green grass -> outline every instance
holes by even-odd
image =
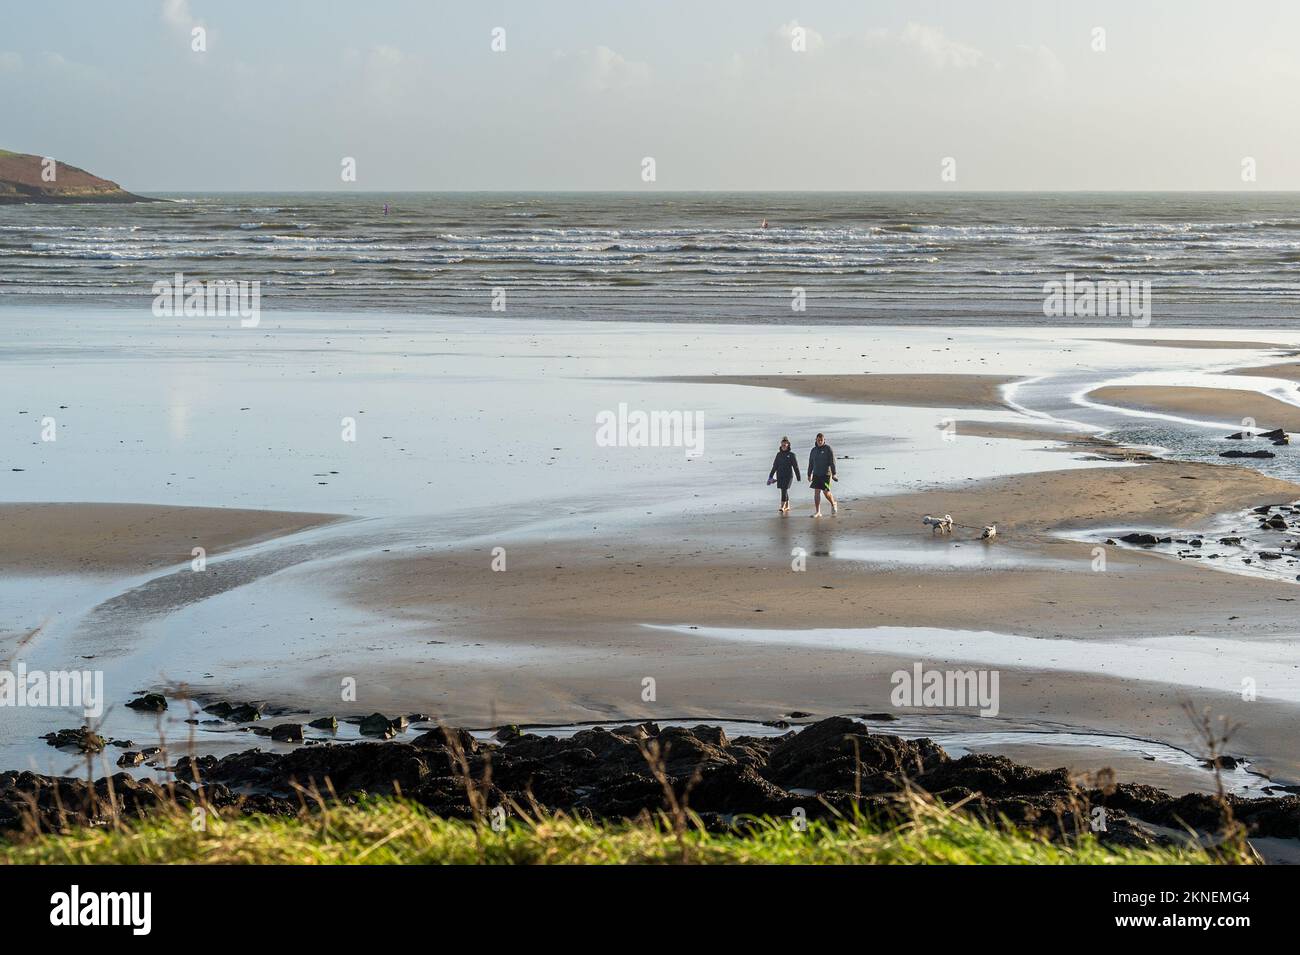
[[[886,829],[849,822],[808,822],[806,832],[796,832],[789,819],[755,819],[750,834],[708,834],[694,828],[677,835],[666,817],[638,823],[589,823],[561,817],[530,823],[511,821],[501,833],[467,822],[437,818],[416,804],[397,800],[372,800],[356,806],[339,806],[289,819],[263,816],[208,817],[207,831],[194,831],[189,813],[174,812],[116,827],[76,830],[60,835],[43,835],[0,845],[0,864],[678,864],[1198,864],[1226,861],[1198,849],[1107,850],[1088,835],[1067,846],[1048,842],[1029,834],[993,827],[930,803],[918,804],[908,825]]]

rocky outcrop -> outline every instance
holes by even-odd
[[[1098,837],[1116,844],[1147,844],[1160,839],[1143,822],[1181,830],[1183,822],[1208,833],[1219,827],[1220,807],[1210,796],[1174,797],[1150,786],[1118,785],[1105,790],[1076,787],[1066,770],[1040,771],[1016,764],[1005,757],[975,754],[952,760],[936,743],[871,732],[862,722],[835,716],[779,737],[728,737],[719,727],[661,728],[652,723],[583,730],[566,739],[517,731],[501,742],[483,742],[464,730],[433,730],[406,741],[308,745],[283,754],[251,750],[224,756],[183,757],[172,767],[177,801],[186,806],[201,795],[213,806],[286,815],[299,812],[303,787],[351,801],[363,794],[403,794],[443,816],[465,818],[473,814],[465,780],[491,805],[559,810],[582,817],[628,818],[665,809],[667,787],[711,828],[725,828],[746,814],[788,816],[798,807],[810,818],[830,818],[858,807],[877,818],[904,818],[907,810],[898,795],[911,787],[990,820],[1004,819],[1051,836],[1069,835],[1088,823],[1093,807],[1106,808],[1106,830]],[[121,774],[95,782],[11,772],[0,774],[0,830],[23,828],[34,810],[42,826],[57,828],[74,821],[101,823],[116,809],[127,816],[145,812],[170,798],[167,787]],[[1228,796],[1233,812],[1252,835],[1300,838],[1300,796],[1251,799]]]
[[[0,204],[41,203],[128,203],[164,201],[142,197],[125,191],[116,183],[91,174],[83,169],[60,162],[49,162],[46,157],[0,150]]]

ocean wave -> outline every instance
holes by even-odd
[[[400,217],[379,218],[373,197],[289,197],[275,206],[231,196],[203,196],[187,204],[3,211],[0,242],[3,288],[101,289],[106,295],[164,272],[225,260],[222,269],[273,283],[286,302],[327,300],[370,309],[376,289],[423,302],[428,296],[480,295],[485,282],[535,289],[576,305],[589,290],[604,290],[604,303],[626,290],[631,311],[650,300],[690,302],[695,295],[730,296],[742,311],[745,294],[765,295],[808,281],[828,297],[895,302],[957,302],[972,295],[1001,299],[1040,290],[1042,282],[1073,270],[1077,277],[1151,280],[1166,301],[1250,301],[1276,312],[1294,293],[1300,254],[1300,219],[1288,197],[1243,196],[939,197],[700,196],[691,198],[568,196],[519,198],[452,196],[403,199]]]

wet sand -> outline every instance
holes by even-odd
[[[1107,386],[1090,391],[1086,397],[1099,403],[1208,421],[1231,422],[1251,418],[1259,430],[1271,430],[1279,427],[1289,432],[1300,431],[1300,406],[1288,404],[1270,396],[1253,391],[1204,387],[1138,386]]]
[[[1001,395],[1001,387],[1018,379],[1006,376],[966,374],[864,374],[860,375],[744,375],[688,376],[669,378],[664,380],[698,383],[715,383],[775,388],[806,397],[859,404],[949,408],[1003,409],[1007,406]]]
[[[1095,640],[1100,657],[1114,641],[1184,635],[1222,637],[1227,652],[1223,691],[1177,686],[1179,673],[1154,671],[1122,678],[1025,665],[1003,668],[1003,714],[1035,725],[1083,727],[1196,746],[1195,734],[1180,707],[1191,698],[1245,723],[1237,746],[1270,768],[1300,777],[1300,746],[1292,737],[1295,708],[1267,698],[1246,705],[1226,690],[1240,680],[1230,650],[1293,631],[1294,584],[1227,574],[1149,553],[1107,547],[1107,570],[1094,571],[1096,542],[1061,539],[1106,528],[1197,527],[1221,513],[1300,497],[1300,487],[1243,468],[1171,462],[1052,471],[870,497],[853,495],[851,472],[867,462],[846,463],[840,516],[810,521],[807,485],[795,487],[795,510],[789,518],[743,506],[723,504],[700,515],[646,519],[633,529],[597,508],[540,536],[501,510],[471,546],[452,538],[386,546],[312,565],[302,573],[327,596],[302,603],[293,621],[268,616],[265,639],[294,639],[290,665],[217,666],[239,659],[218,631],[197,636],[220,678],[200,690],[341,715],[339,679],[355,677],[362,692],[357,711],[426,711],[458,724],[684,717],[772,718],[797,709],[818,714],[889,711],[889,673],[912,666],[916,655],[722,640],[646,626],[801,628],[925,627],[1016,634],[1043,640]],[[20,533],[6,531],[0,560],[34,571],[113,571],[129,574],[187,562],[193,545],[217,551],[328,523],[330,515],[201,508],[69,504],[7,506]],[[669,380],[759,386],[842,403],[1007,410],[1000,393],[1014,376],[873,375],[699,376]],[[970,422],[957,428],[956,442],[1014,439],[1079,442],[1076,450],[1096,450],[1109,444],[1036,422]],[[311,622],[338,604],[402,625],[382,639],[368,633],[340,647],[317,642]],[[921,514],[947,512],[962,525],[950,539],[935,539],[920,523]],[[263,605],[278,602],[285,565],[269,559]],[[997,522],[1000,534],[992,544],[975,541],[980,525]],[[509,570],[492,571],[492,546],[505,547]],[[252,613],[221,625],[233,633],[253,627]],[[134,596],[125,594],[113,605],[114,616],[128,616]],[[938,653],[927,666],[971,665]],[[806,554],[806,571],[791,569],[795,549]],[[236,557],[227,567],[231,580],[243,580]],[[644,698],[645,678],[655,680],[656,699]],[[204,670],[174,674],[195,681]]]
[[[141,504],[62,503],[0,503],[0,570],[27,574],[48,573],[102,574],[112,572],[137,574],[191,561],[194,547],[203,547],[209,556],[228,550],[339,520],[335,515],[211,507],[181,507]]]
[[[649,527],[632,542],[596,524],[587,539],[507,543],[508,571],[492,573],[486,551],[448,548],[415,555],[390,554],[370,562],[352,598],[374,609],[386,608],[484,639],[513,638],[547,623],[557,631],[587,623],[599,627],[620,622],[785,627],[926,626],[1056,636],[1142,636],[1210,631],[1232,614],[1238,631],[1285,632],[1292,624],[1268,601],[1276,595],[1296,597],[1294,586],[1185,566],[1160,556],[1127,550],[1114,550],[1106,573],[1091,572],[1093,544],[1059,539],[1055,533],[1097,527],[1199,526],[1220,511],[1300,496],[1300,488],[1244,469],[1164,463],[1121,468],[1054,472],[862,501],[844,500],[838,517],[811,521],[806,489],[797,489],[792,516],[734,513],[699,522]],[[936,572],[923,565],[962,546],[1019,563]],[[950,538],[934,538],[920,522],[924,513],[952,513],[960,526]],[[792,573],[790,550],[796,546],[808,551],[808,572]],[[975,540],[983,523],[997,523],[1000,535],[992,544]],[[918,568],[895,564],[899,550],[914,552]],[[833,556],[841,547],[852,547],[852,560]]]
[[[1300,363],[1281,363],[1269,365],[1240,368],[1229,370],[1226,374],[1241,376],[1274,378],[1300,382]]]
[[[1116,448],[1114,443],[1084,431],[1073,431],[1054,425],[1047,425],[1028,422],[998,422],[967,420],[957,420],[954,426],[954,434],[959,437],[1005,440],[1048,441],[1067,445],[1072,449],[1083,447],[1099,450]]]
[[[1231,350],[1264,349],[1280,349],[1291,350],[1297,346],[1291,344],[1251,341],[1195,339],[1152,339],[1130,338],[1103,338],[1086,340],[1151,347],[1190,349]]]
[[[789,628],[929,627],[1096,641],[1100,655],[1113,640],[1198,635],[1251,642],[1294,631],[1288,607],[1298,599],[1294,584],[1243,577],[1132,550],[1108,548],[1106,571],[1094,571],[1095,543],[1060,539],[1059,534],[1097,528],[1198,527],[1221,513],[1300,496],[1300,487],[1243,468],[1159,461],[1151,464],[1041,473],[861,500],[845,497],[839,517],[809,521],[806,488],[796,488],[793,516],[735,511],[697,522],[648,526],[632,541],[595,523],[583,539],[508,544],[508,571],[492,572],[487,551],[448,547],[433,553],[387,555],[332,581],[353,603],[402,615],[429,637],[457,636],[475,646],[544,649],[555,656],[489,669],[431,661],[434,687],[456,687],[433,695],[450,719],[578,719],[680,715],[766,717],[800,709],[821,713],[888,710],[888,675],[913,660],[886,653],[716,641],[641,625]],[[1237,741],[1275,771],[1300,776],[1300,750],[1285,727],[1296,711],[1288,705],[1260,700],[1246,705],[1229,692],[1176,686],[1178,674],[1144,673],[1125,680],[1094,674],[1042,671],[1030,662],[1005,676],[1003,712],[1018,717],[1157,738],[1194,749],[1197,738],[1181,708],[1185,700],[1210,705],[1246,724]],[[412,675],[388,669],[378,680],[395,703],[421,691]],[[962,525],[950,539],[933,539],[920,523],[921,514],[948,512]],[[945,568],[941,557],[966,547],[989,557],[988,564]],[[655,677],[659,701],[649,706],[638,697],[644,676]],[[997,521],[1000,536],[991,544],[974,540],[982,523]],[[807,571],[791,571],[793,548],[807,553]],[[1225,662],[1224,688],[1238,685],[1242,675]],[[970,663],[937,657],[929,665]]]

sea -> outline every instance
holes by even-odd
[[[185,279],[258,281],[264,307],[441,315],[810,325],[851,324],[1051,325],[1044,313],[1045,284],[1065,280],[1150,282],[1151,326],[1287,326],[1296,321],[1300,281],[1300,193],[673,193],[223,193],[157,194],[164,202],[132,205],[0,206],[0,304],[150,301],[154,282]],[[1066,325],[1128,326],[1128,316],[1074,316]]]

